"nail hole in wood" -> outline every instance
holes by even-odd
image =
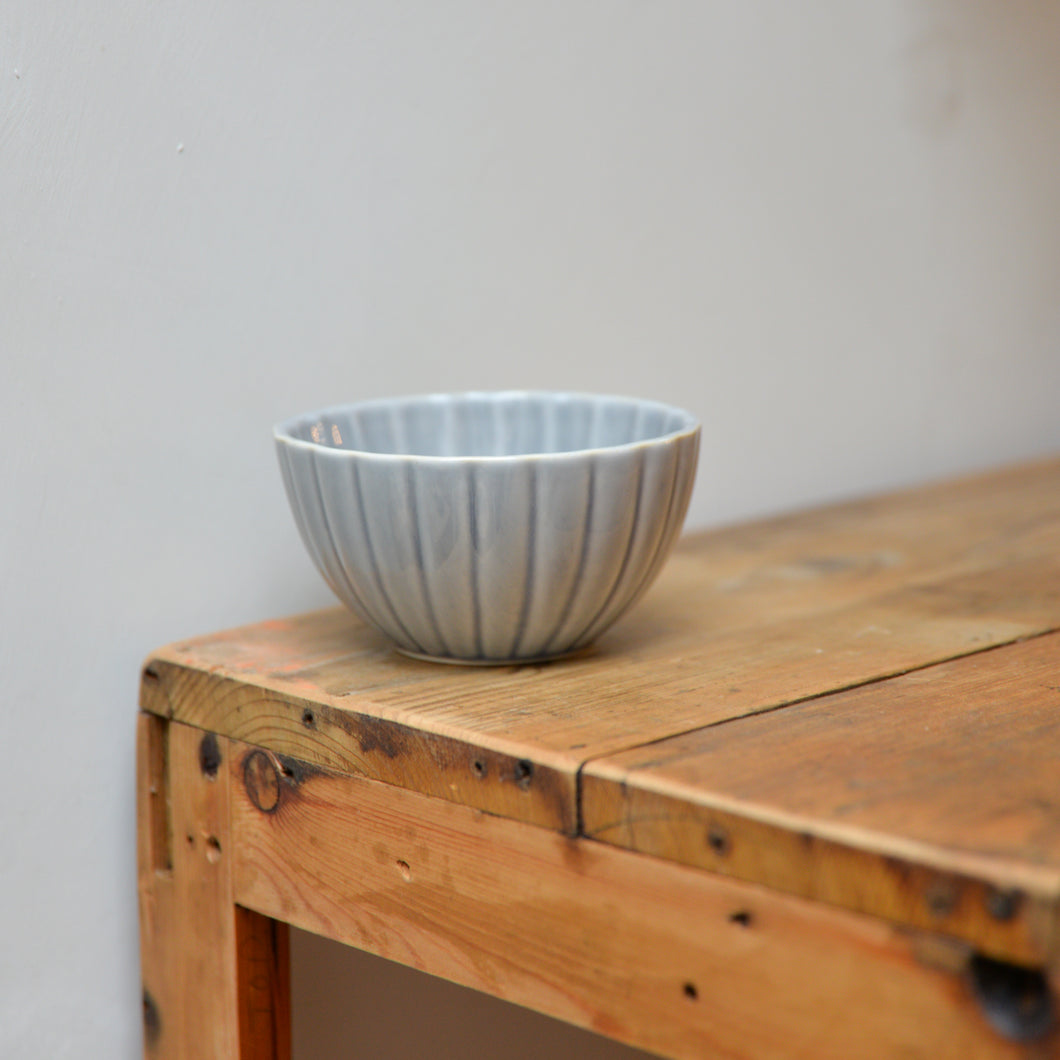
[[[311,729],[316,727],[316,720],[314,712],[310,708],[305,708],[302,713],[302,717],[301,719],[304,726]]]
[[[533,772],[533,764],[530,760],[524,759],[517,761],[515,769],[515,779],[518,786],[524,790],[529,790]]]
[[[399,872],[403,879],[407,882],[411,880],[411,870],[409,864],[403,860],[398,860],[396,864]]]
[[[193,835],[189,833],[186,836],[186,840],[189,846],[194,846],[195,839]]]
[[[206,849],[206,857],[209,862],[215,864],[220,860],[221,854],[221,846],[219,841],[214,835],[207,838]]]
[[[724,856],[730,851],[730,840],[727,832],[717,824],[709,826],[707,837],[707,842],[712,851],[719,856]]]
[[[753,914],[747,910],[740,910],[729,914],[729,922],[748,929],[753,923]]]
[[[157,671],[150,667],[144,667],[142,674],[144,680],[153,683],[159,682],[160,677]]]
[[[929,910],[933,916],[941,918],[951,914],[956,906],[957,898],[953,885],[947,881],[940,881],[930,886],[925,895],[925,900]]]
[[[475,775],[480,779],[485,777],[487,771],[485,763],[481,760],[477,759],[472,762],[472,769]]]
[[[986,909],[994,919],[1004,922],[1013,919],[1018,911],[1022,896],[1018,891],[992,888],[986,895]]]
[[[684,983],[683,988],[683,995],[692,1002],[698,1000],[698,990],[696,986],[693,982],[689,981]]]
[[[221,763],[221,754],[219,745],[216,735],[212,733],[205,733],[199,745],[199,760],[200,768],[205,777],[210,780],[216,780],[219,767]]]

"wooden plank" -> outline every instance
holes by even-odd
[[[285,756],[295,756],[345,772],[351,772],[570,833],[576,829],[576,770],[563,757],[504,738],[481,742],[473,732],[430,726],[354,710],[341,704],[340,697],[303,689],[304,695],[266,685],[264,681],[231,677],[175,663],[159,654],[148,663],[150,694],[143,702],[162,712],[204,729],[255,742]],[[309,616],[311,629],[330,617],[348,628],[353,618],[340,610]],[[385,650],[386,660],[402,665],[404,658]],[[300,622],[292,625],[301,641]]]
[[[288,925],[237,905],[235,909],[236,925],[237,984],[239,1004],[239,1028],[242,1056],[260,1060],[290,1060],[292,1043],[289,932]]]
[[[985,952],[1017,961],[1041,963],[1057,958],[1056,918],[1060,911],[1060,804],[1057,800],[1057,764],[1060,759],[1060,634],[1050,634],[871,685],[701,730],[587,764],[583,777],[583,821],[587,835],[627,848],[763,883],[775,888],[964,938]]]
[[[226,864],[230,841],[227,798],[228,770],[218,768],[209,780],[198,764],[204,735],[193,729],[141,715],[138,722],[139,739],[141,956],[145,1015],[145,1055],[153,1060],[201,1057],[229,1057],[237,1055],[235,935],[231,915],[231,879]],[[158,827],[159,800],[166,802],[170,821],[168,830]],[[157,848],[164,835],[169,841],[168,851]]]
[[[968,953],[958,945],[740,882],[493,816],[363,778],[331,774],[298,762],[283,763],[267,750],[236,744],[230,763],[237,899],[262,913],[669,1057],[759,1060],[811,1055],[817,1060],[903,1056],[933,1058],[1056,1056],[1056,1036],[1022,1047],[993,1033],[974,1002],[966,976]]]
[[[269,623],[174,645],[155,654],[145,666],[141,700],[144,709],[337,770],[353,772],[497,813],[574,833],[577,819],[576,774],[585,761],[623,749],[1060,628],[1060,460],[691,537],[680,546],[656,586],[629,617],[581,657],[543,666],[493,669],[444,667],[406,659],[341,609]]]
[[[141,714],[138,720],[139,886],[145,1056],[150,1060],[279,1060],[289,1059],[289,1041],[274,1038],[273,1030],[284,1030],[281,994],[287,983],[279,971],[269,980],[269,998],[279,1015],[265,1028],[260,1015],[265,999],[260,990],[242,998],[239,990],[248,988],[250,962],[277,964],[281,939],[271,962],[267,962],[269,940],[262,936],[260,914],[250,914],[237,925],[232,884],[228,792],[230,771],[225,760],[226,743],[193,728]],[[240,943],[256,943],[242,962],[236,961]]]

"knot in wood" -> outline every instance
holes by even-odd
[[[281,795],[281,785],[279,771],[271,756],[261,750],[253,750],[245,757],[243,765],[243,777],[245,789],[252,804],[261,812],[270,814],[275,812],[279,806]]]

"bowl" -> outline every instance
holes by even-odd
[[[683,524],[694,481],[701,427],[691,414],[656,402],[620,397],[541,392],[503,392],[407,397],[339,406],[286,420],[274,432],[285,488],[301,537],[314,563],[339,599],[409,656],[448,662],[495,664],[540,661],[570,654],[590,644],[637,600],[655,578]]]

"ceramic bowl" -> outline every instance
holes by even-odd
[[[333,591],[356,614],[391,638],[400,650],[414,656],[450,662],[508,663],[551,659],[585,647],[627,610],[655,578],[681,528],[693,486],[701,427],[684,411],[644,400],[559,393],[511,392],[424,396],[352,404],[303,415],[277,425],[274,434],[287,495],[306,548]]]

